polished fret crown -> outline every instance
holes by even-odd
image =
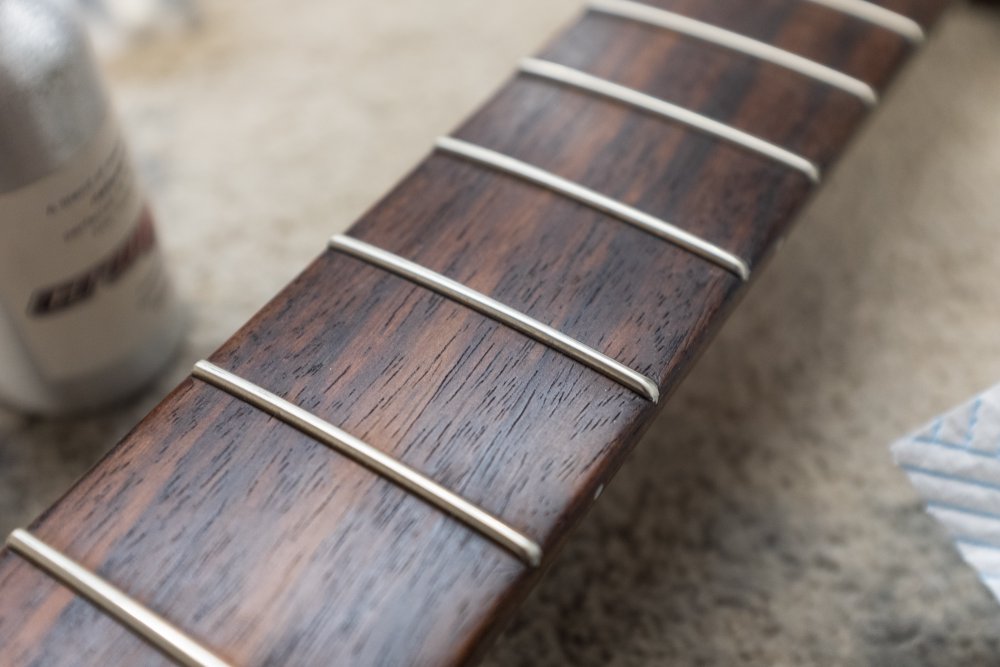
[[[334,450],[348,457],[421,498],[430,504],[454,517],[511,552],[532,567],[538,566],[542,558],[542,550],[538,544],[499,519],[413,469],[300,407],[231,372],[225,370],[207,361],[198,361],[194,368],[193,376],[277,418]]]
[[[180,630],[111,584],[25,530],[16,528],[7,538],[6,545],[12,550],[52,577],[60,581],[145,640],[182,667],[230,667],[229,663],[218,657]]]
[[[330,248],[350,255],[403,277],[473,309],[534,339],[605,375],[654,403],[659,400],[659,388],[653,380],[571,337],[516,310],[427,268],[352,237],[337,234],[329,242]]]
[[[819,4],[896,33],[915,44],[923,42],[925,38],[925,32],[918,22],[903,15],[876,4],[868,0],[806,0],[814,3]]]
[[[673,31],[686,36],[705,41],[790,70],[853,95],[869,106],[875,105],[879,99],[876,91],[866,83],[839,71],[788,51],[725,29],[669,11],[630,0],[592,0],[589,7],[595,11]]]
[[[698,255],[735,274],[743,281],[749,280],[750,270],[748,262],[717,246],[668,222],[655,217],[547,171],[495,151],[451,137],[442,137],[437,140],[436,147],[440,150],[518,177],[601,211]]]
[[[523,59],[520,66],[521,72],[607,98],[685,125],[721,139],[778,162],[802,173],[816,185],[821,181],[820,167],[803,157],[767,141],[693,111],[630,88],[558,63],[534,58]]]

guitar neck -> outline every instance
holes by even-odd
[[[488,644],[673,391],[866,117],[916,45],[915,26],[929,27],[947,3],[943,0],[884,0],[879,6],[845,0],[658,0],[645,4],[602,2],[563,32],[391,192],[327,250],[210,358],[211,365],[267,392],[263,399],[228,388],[205,370],[183,382],[72,489],[28,528],[32,534],[163,618],[209,652],[235,665],[448,665],[468,663]],[[4,665],[159,664],[168,658],[101,608],[13,550],[0,555],[0,653]],[[463,513],[450,493],[498,523],[498,530]],[[384,466],[349,448],[357,440],[389,459]]]

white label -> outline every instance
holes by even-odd
[[[97,373],[126,357],[172,315],[173,300],[156,243],[151,218],[135,181],[135,176],[116,124],[110,118],[88,147],[61,170],[17,191],[0,195],[0,303],[19,340],[22,350],[43,380],[53,384]]]

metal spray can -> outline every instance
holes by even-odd
[[[179,312],[156,241],[151,215],[139,186],[84,29],[73,12],[53,0],[0,0],[0,402],[34,413],[63,413],[88,409],[123,398],[150,381],[172,356],[182,332]]]

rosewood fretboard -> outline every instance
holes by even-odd
[[[34,534],[105,578],[234,665],[449,665],[468,662],[481,650],[540,574],[510,553],[411,494],[281,422],[201,381],[187,379],[82,480],[29,528]],[[656,414],[657,405],[600,373],[479,313],[343,253],[327,250],[209,360],[305,408],[468,498],[541,544],[548,560]],[[746,287],[736,274],[569,198],[452,155],[433,153],[350,230],[351,235],[444,274],[558,329],[649,377],[669,396]],[[527,162],[675,224],[744,259],[756,270],[816,188],[802,172],[635,108],[532,76],[518,74],[453,135]],[[767,140],[828,169],[871,110],[857,96],[748,55],[633,21],[589,12],[546,47],[539,56],[633,88]],[[151,665],[169,662],[158,651],[13,552],[0,554],[0,662],[6,665]],[[758,39],[850,75],[882,92],[913,48],[901,35],[809,0],[657,0],[651,4]],[[883,0],[879,3],[929,27],[945,0]]]

